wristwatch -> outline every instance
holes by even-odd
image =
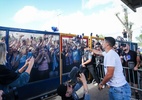
[[[105,85],[101,83],[99,84],[102,85],[102,88],[105,88]]]
[[[99,84],[103,86],[103,84],[101,83]]]

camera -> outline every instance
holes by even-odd
[[[80,77],[80,74],[84,72],[84,68],[81,66],[79,67],[81,68],[79,68],[75,66],[74,66],[70,72],[69,75],[70,78],[72,83],[77,83],[78,82],[77,77]]]
[[[81,71],[79,71],[76,73],[76,77],[80,77]]]

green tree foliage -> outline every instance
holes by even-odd
[[[101,34],[99,36],[100,38],[104,38],[105,36]]]
[[[142,34],[141,34],[137,37],[136,38],[137,42],[138,40],[138,45],[142,47]]]

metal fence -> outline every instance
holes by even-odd
[[[127,81],[130,85],[132,90],[132,96],[134,99],[133,92],[138,91],[139,95],[139,96],[141,99],[140,100],[142,99],[142,68],[140,68],[136,71],[133,71],[135,70],[128,68],[130,67],[123,67],[123,69],[124,75]],[[102,63],[95,68],[97,68],[97,72],[100,80],[102,80],[104,77],[105,75],[104,66]]]

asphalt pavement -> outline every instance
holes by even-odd
[[[88,84],[89,92],[91,99],[92,100],[109,100],[108,97],[108,88],[107,87],[100,91],[99,89],[98,91],[98,86],[96,86],[92,84]],[[77,91],[77,93],[79,96],[80,97],[84,96],[83,95],[83,87]],[[61,100],[60,96],[56,96],[54,97],[47,100]]]

